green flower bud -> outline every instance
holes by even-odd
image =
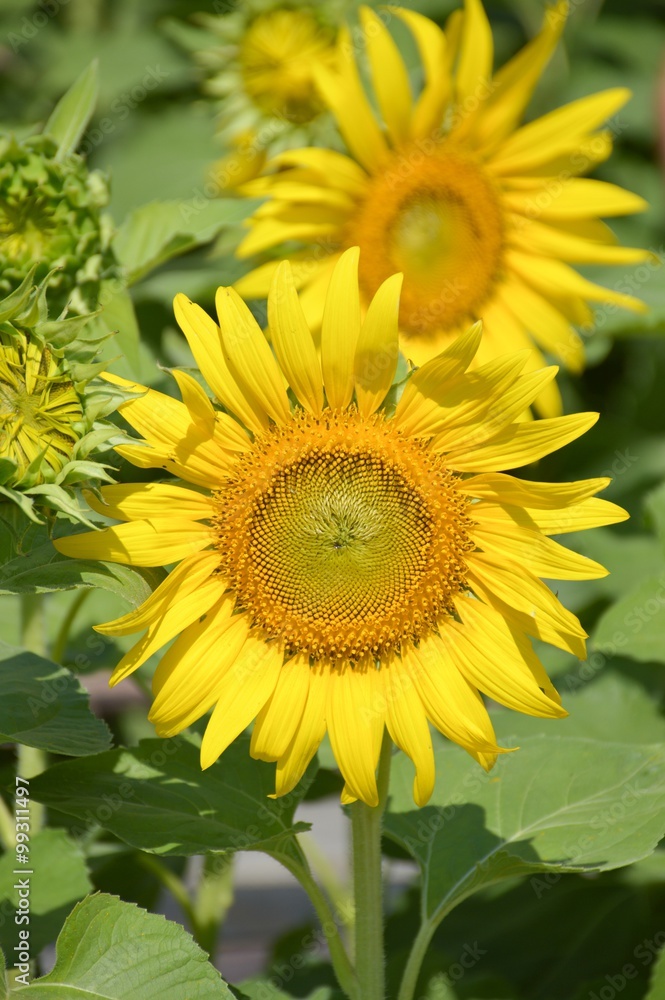
[[[22,281],[37,262],[36,281],[43,280],[49,272],[49,301],[52,312],[59,315],[66,306],[69,312],[82,315],[97,309],[101,280],[118,273],[110,245],[113,230],[110,218],[101,212],[108,202],[107,182],[100,171],[88,171],[84,159],[73,153],[59,159],[57,143],[47,135],[34,135],[22,140],[0,135],[0,293],[5,293]]]

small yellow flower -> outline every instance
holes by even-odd
[[[499,470],[523,467],[573,440],[596,422],[596,413],[523,422],[523,412],[557,371],[552,367],[525,374],[524,352],[468,370],[482,340],[479,323],[408,378],[398,399],[393,384],[398,358],[399,275],[382,283],[361,322],[357,248],[340,256],[324,305],[320,358],[299,302],[288,262],[277,269],[267,305],[273,352],[251,313],[233,288],[218,289],[218,324],[181,294],[175,300],[175,313],[205,379],[224,410],[216,409],[199,383],[185,372],[174,372],[183,401],[131,384],[142,395],[123,403],[120,410],[144,440],[116,450],[140,468],[160,468],[189,483],[142,483],[102,488],[103,503],[91,497],[92,507],[124,523],[99,532],[73,536],[55,543],[67,555],[149,566],[179,564],[141,607],[98,629],[109,636],[146,631],[116,668],[111,683],[121,681],[173,638],[154,675],[151,718],[161,736],[176,734],[213,708],[201,746],[201,765],[208,768],[254,719],[251,754],[276,764],[276,794],[286,794],[299,780],[327,731],[346,785],[343,798],[377,804],[375,772],[384,729],[415,763],[414,799],[422,806],[432,793],[435,772],[429,722],[489,769],[501,751],[479,691],[520,712],[552,718],[566,714],[529,641],[532,636],[583,657],[585,632],[540,578],[587,579],[606,574],[600,565],[568,550],[547,536],[623,520],[623,510],[594,496],[609,480],[556,484],[522,481]]]
[[[361,12],[375,103],[370,103],[361,82],[350,32],[342,30],[336,67],[317,67],[317,79],[322,97],[335,116],[349,155],[318,147],[285,152],[273,158],[268,175],[245,184],[243,194],[270,199],[256,210],[238,254],[242,259],[273,248],[295,241],[304,247],[291,258],[309,323],[315,329],[320,326],[327,283],[340,253],[354,244],[361,247],[360,283],[364,306],[391,273],[404,272],[400,345],[404,355],[418,365],[437,354],[473,321],[483,319],[484,333],[478,360],[536,345],[576,372],[583,367],[585,350],[573,325],[593,327],[592,303],[606,303],[640,311],[645,307],[632,296],[599,286],[578,274],[571,264],[632,264],[650,258],[648,251],[621,247],[601,218],[643,211],[644,199],[606,182],[579,178],[611,154],[612,134],[601,126],[631,95],[622,87],[583,98],[519,127],[535,86],[558,41],[567,15],[565,2],[547,10],[543,31],[493,77],[493,36],[480,0],[466,0],[465,8],[452,14],[445,31],[419,13],[393,7],[379,15],[364,7]],[[425,82],[418,96],[414,96],[405,64],[384,21],[400,19],[410,29],[420,52]],[[270,262],[241,279],[235,287],[244,298],[265,297],[278,262]],[[537,405],[544,415],[557,415],[562,407],[554,381],[538,398]],[[543,360],[535,349],[531,362],[536,368]]]

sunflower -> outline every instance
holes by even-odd
[[[194,54],[208,78],[204,86],[205,93],[219,102],[218,137],[232,151],[216,164],[213,173],[221,188],[233,188],[262,171],[267,156],[304,143],[325,141],[331,130],[330,116],[317,90],[314,76],[315,66],[331,65],[336,56],[336,26],[350,7],[351,0],[328,0],[324,3],[286,3],[281,0],[248,0],[234,10],[220,15],[199,14],[197,19],[215,41]]]
[[[243,186],[243,194],[271,199],[257,208],[237,255],[244,259],[267,250],[294,241],[293,265],[308,323],[318,330],[331,269],[345,247],[361,247],[360,284],[365,307],[387,276],[403,271],[404,285],[400,311],[401,351],[418,366],[437,354],[473,321],[483,319],[484,333],[478,360],[483,363],[508,350],[537,346],[577,373],[584,365],[583,343],[572,324],[593,329],[592,303],[605,303],[639,311],[645,306],[632,296],[604,288],[581,276],[570,264],[631,264],[650,258],[649,251],[619,247],[613,233],[600,219],[644,210],[644,200],[610,183],[578,177],[611,154],[612,134],[600,127],[631,95],[620,87],[577,100],[519,128],[519,122],[565,23],[566,3],[548,9],[541,33],[493,76],[493,39],[481,0],[466,0],[465,10],[453,12],[444,32],[427,18],[410,10],[392,8],[381,17],[365,7],[360,11],[377,112],[364,91],[356,64],[357,40],[345,29],[341,33],[335,67],[317,67],[319,91],[336,119],[350,155],[319,147],[283,152],[272,160],[270,173]],[[419,50],[426,82],[414,100],[406,67],[384,21],[397,18],[409,26]],[[234,286],[245,299],[266,296],[277,262],[269,262],[246,275]],[[539,412],[552,417],[562,411],[558,389],[553,382],[538,397]],[[544,363],[536,349],[530,363],[533,370]]]
[[[164,469],[190,485],[158,482],[103,487],[91,506],[123,524],[55,542],[65,555],[147,566],[178,564],[141,607],[97,629],[111,636],[146,631],[113,672],[115,685],[176,636],[154,673],[151,718],[161,736],[175,735],[213,708],[201,745],[201,765],[207,769],[254,719],[251,754],[276,764],[276,795],[284,795],[296,785],[327,731],[345,783],[344,800],[377,803],[375,772],[384,728],[415,764],[414,800],[422,806],[433,791],[434,765],[429,721],[489,770],[500,750],[479,690],[512,709],[547,718],[566,714],[530,643],[530,635],[583,657],[585,631],[539,578],[584,579],[606,575],[602,566],[563,547],[548,536],[622,520],[623,510],[594,496],[609,479],[557,484],[521,481],[498,470],[525,466],[580,436],[597,421],[593,413],[524,422],[518,417],[556,373],[552,367],[525,374],[526,354],[509,355],[467,371],[482,341],[479,323],[407,379],[398,401],[392,387],[398,358],[399,275],[381,284],[361,324],[357,247],[343,253],[333,272],[323,318],[320,360],[302,311],[288,261],[277,268],[267,306],[274,353],[246,305],[232,287],[217,290],[218,324],[182,294],[175,298],[175,313],[201,370],[222,408],[217,410],[197,380],[185,372],[173,371],[183,401],[106,375],[141,395],[121,404],[122,413],[145,440],[116,449],[137,467]]]

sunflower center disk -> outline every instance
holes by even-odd
[[[404,273],[400,320],[405,333],[421,335],[462,325],[473,319],[489,295],[500,268],[503,243],[503,223],[497,192],[481,167],[470,159],[440,149],[428,155],[415,148],[400,153],[375,180],[356,218],[348,228],[347,243],[360,245],[360,276],[367,295],[373,295],[382,281],[399,270]]]
[[[363,424],[351,414],[336,414],[323,418],[302,418],[288,431],[264,439],[263,448],[234,487],[219,494],[220,551],[227,557],[226,569],[238,593],[239,604],[252,613],[255,622],[294,651],[307,651],[311,656],[357,659],[367,653],[379,655],[407,638],[417,639],[451,611],[453,596],[464,587],[464,553],[470,546],[466,532],[465,498],[455,490],[453,477],[419,446],[402,440],[380,421]]]

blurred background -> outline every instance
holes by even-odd
[[[665,100],[665,1],[655,0],[573,0],[564,40],[544,75],[529,110],[529,118],[598,89],[626,85],[634,96],[612,123],[617,149],[594,175],[639,193],[651,203],[648,213],[612,224],[624,244],[651,248],[658,261],[630,268],[588,269],[590,278],[645,299],[651,312],[639,318],[610,306],[597,308],[595,330],[584,332],[588,366],[582,376],[560,375],[566,411],[599,409],[602,420],[583,438],[540,463],[536,478],[562,480],[609,475],[614,481],[606,496],[628,508],[632,519],[621,526],[568,537],[571,546],[607,565],[612,575],[601,581],[556,584],[564,603],[579,615],[593,642],[585,665],[556,650],[543,650],[543,658],[566,700],[575,701],[575,718],[555,725],[643,742],[665,740],[665,420]],[[245,17],[243,0],[193,3],[185,0],[0,0],[0,129],[23,137],[42,125],[58,99],[93,59],[99,59],[100,91],[96,112],[80,143],[91,167],[110,176],[110,213],[117,228],[154,199],[190,204],[197,214],[197,234],[132,286],[136,334],[128,374],[170,392],[160,367],[194,363],[172,317],[172,297],[180,290],[212,312],[215,287],[233,282],[246,266],[231,257],[248,210],[215,183],[215,163],[228,152],[225,98],[216,82],[228,59],[213,20]],[[548,887],[538,911],[528,911],[534,890],[524,883],[508,884],[462,905],[448,921],[431,957],[434,968],[455,960],[465,941],[477,940],[489,956],[454,996],[582,999],[603,984],[610,954],[617,969],[661,931],[655,950],[665,942],[665,851],[645,863],[592,879],[566,875]],[[230,880],[218,882],[230,908],[215,956],[227,979],[237,981],[290,952],[288,933],[301,934],[312,918],[307,901],[290,877],[267,858],[245,853],[238,862],[233,897]],[[111,695],[106,685],[110,671],[129,644],[96,636],[90,625],[115,617],[127,608],[121,597],[96,590],[78,607],[64,663],[79,673],[121,743],[153,734],[144,711],[148,701],[145,677],[126,682]],[[344,897],[347,874],[347,821],[335,803],[339,782],[325,770],[312,789],[310,854],[339,899]],[[148,860],[118,843],[99,850],[93,875],[95,885],[185,920],[183,913]],[[486,6],[494,31],[498,66],[539,30],[545,7],[539,0],[487,0]],[[414,867],[390,847],[394,910],[389,927],[390,954],[399,955],[401,921],[412,918]],[[7,643],[18,643],[16,598],[0,601],[0,629]],[[408,5],[442,23],[456,4],[443,0],[416,0]],[[66,592],[48,602],[54,628],[72,603]],[[643,997],[649,962],[623,992],[624,997]],[[350,4],[331,3],[329,18],[355,14]],[[181,873],[185,862],[172,858],[164,863]],[[628,616],[637,612],[642,624],[633,631]],[[625,640],[619,649],[612,643],[618,629]],[[186,873],[194,885],[198,861]]]

